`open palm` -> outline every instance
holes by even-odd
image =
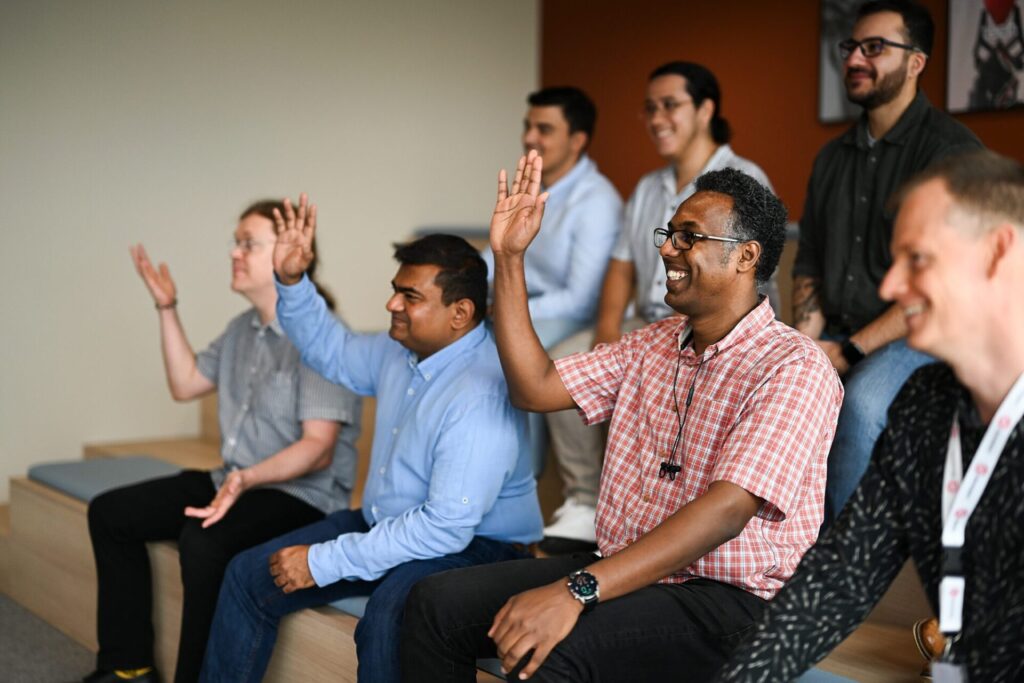
[[[275,208],[273,212],[277,239],[274,247],[273,258],[274,269],[281,281],[287,284],[294,284],[300,280],[314,259],[313,240],[315,235],[317,210],[315,205],[309,205],[307,195],[302,192],[297,212],[293,207],[289,198],[284,200],[284,216]]]
[[[490,246],[495,253],[516,254],[523,253],[535,237],[539,231],[548,194],[540,193],[542,165],[542,158],[532,149],[528,155],[520,158],[511,187],[508,187],[506,173],[503,169],[499,172],[497,200],[490,226]]]
[[[160,306],[168,306],[173,305],[176,299],[176,287],[166,263],[159,263],[159,270],[153,266],[143,246],[139,244],[129,248],[137,271],[150,292],[156,304]]]

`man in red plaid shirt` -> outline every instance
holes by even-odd
[[[667,275],[666,303],[681,314],[624,336],[619,342],[551,362],[530,326],[522,255],[540,228],[546,196],[539,193],[541,159],[532,153],[520,161],[510,191],[502,171],[490,237],[495,257],[495,327],[499,351],[514,404],[539,413],[576,407],[588,424],[611,420],[597,511],[597,538],[602,560],[590,555],[516,561],[440,574],[418,584],[407,603],[402,644],[404,681],[473,681],[476,657],[500,656],[504,670],[542,681],[708,679],[743,638],[815,540],[822,520],[827,456],[842,399],[842,387],[825,354],[810,339],[779,322],[756,288],[775,270],[784,241],[786,210],[770,190],[733,168],[704,174],[667,226],[654,229],[652,248],[659,247]]]

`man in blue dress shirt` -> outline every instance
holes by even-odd
[[[274,260],[279,292],[278,320],[308,365],[331,380],[377,400],[376,427],[362,509],[342,511],[241,554],[233,560],[224,578],[201,680],[261,680],[271,656],[280,618],[291,612],[353,596],[371,596],[355,633],[360,681],[399,681],[398,636],[406,595],[419,579],[442,570],[523,557],[524,546],[541,538],[542,524],[528,452],[524,414],[511,406],[493,338],[482,322],[486,301],[486,266],[475,250],[461,238],[434,234],[395,249],[400,264],[386,308],[392,315],[388,334],[354,334],[331,315],[303,271],[311,259],[317,211],[302,197],[297,212],[286,202],[286,216],[278,216]]]

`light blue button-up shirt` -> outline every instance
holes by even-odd
[[[343,579],[375,580],[400,563],[461,552],[476,535],[507,542],[530,543],[542,537],[542,522],[527,442],[525,414],[511,406],[492,335],[481,324],[455,342],[422,360],[385,334],[354,334],[330,314],[307,278],[290,288],[278,282],[278,320],[308,366],[358,394],[377,396],[376,423],[362,513],[371,530],[365,533],[349,533],[310,547],[308,561],[313,578],[320,587]]]
[[[529,309],[533,320],[560,318],[588,323],[594,318],[609,257],[618,237],[622,222],[622,201],[612,183],[598,171],[597,165],[584,154],[572,169],[549,188],[545,188],[549,193],[541,228],[525,256],[525,275],[529,296]],[[488,266],[489,279],[493,280],[494,269],[493,254],[489,247],[482,254]]]

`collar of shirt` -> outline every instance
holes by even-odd
[[[548,206],[555,205],[565,200],[582,178],[597,170],[596,165],[586,154],[581,154],[577,162],[569,172],[549,187],[541,188],[549,193]]]
[[[250,323],[252,328],[257,329],[268,329],[274,332],[279,337],[283,336],[284,332],[276,318],[264,326],[260,321],[260,317],[258,312],[254,307],[252,310],[252,315]]]
[[[407,362],[412,370],[420,374],[425,380],[429,380],[437,376],[457,358],[469,352],[484,341],[488,334],[482,322],[477,324],[475,328],[456,341],[441,349],[420,362],[415,353],[406,349]]]
[[[694,365],[714,357],[731,347],[743,344],[774,320],[774,312],[767,297],[761,296],[760,303],[739,321],[736,325],[727,335],[717,342],[708,346],[700,357],[696,355],[691,344],[687,344],[682,351],[681,358],[682,362],[688,365]],[[683,317],[677,336],[681,345],[689,327],[689,319]]]
[[[677,194],[676,189],[676,175],[674,166],[670,165],[663,168],[660,172],[660,179],[667,197],[673,197],[678,199],[680,203],[694,193],[693,182],[686,185]],[[731,148],[728,144],[723,144],[718,147],[695,177],[694,180],[707,172],[724,168],[733,155]]]
[[[884,142],[901,145],[905,143],[909,135],[919,126],[920,122],[931,106],[929,101],[923,92],[919,90],[910,104],[893,127],[876,142]],[[864,150],[869,149],[869,131],[866,111],[861,116],[856,125],[852,127],[844,134],[843,139],[844,144],[856,146]]]

